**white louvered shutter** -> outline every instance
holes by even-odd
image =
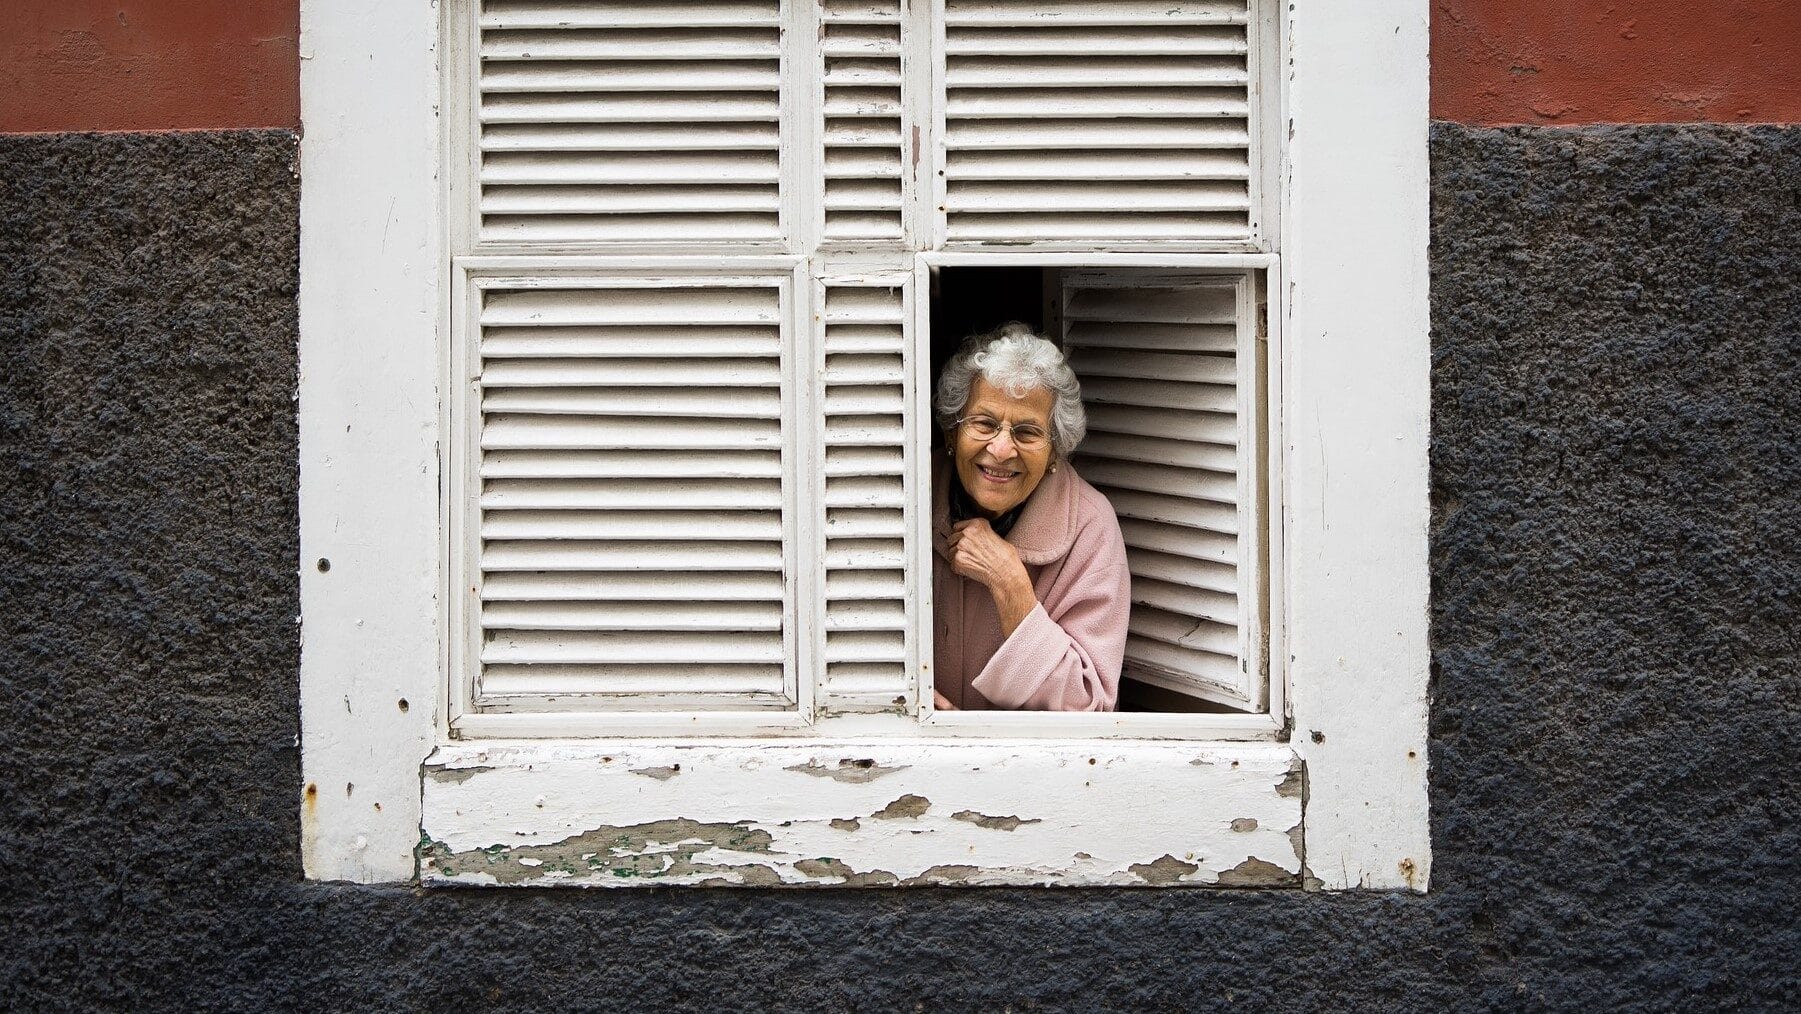
[[[781,238],[782,3],[778,0],[478,0],[475,88],[479,133],[476,149],[480,238],[521,243],[771,241]]]
[[[912,361],[905,277],[826,279],[821,285],[823,408],[820,432],[822,469],[820,509],[814,513],[823,539],[824,593],[821,654],[824,662],[820,699],[821,712],[905,711],[912,695],[918,635],[915,585],[907,576],[913,556],[907,535],[915,508],[907,484],[909,372]]]
[[[1253,234],[1252,20],[1247,0],[944,0],[939,136],[942,155],[944,235],[948,243],[1081,243],[1242,240]]]
[[[1109,497],[1120,519],[1130,559],[1133,606],[1128,635],[1126,677],[1231,706],[1257,708],[1263,704],[1259,550],[1259,373],[1254,276],[1083,270],[1063,273],[1063,336],[1082,386],[1090,429],[1074,460],[1079,473]]]
[[[910,182],[904,178],[906,144],[910,125],[903,100],[902,7],[900,0],[820,0],[819,49],[823,104],[820,128],[823,174],[823,235],[826,242],[900,240],[905,236],[903,209]]]
[[[792,580],[792,423],[783,422],[791,369],[790,274],[759,277],[486,281],[473,288],[474,348],[464,350],[471,383],[470,524],[464,541],[477,565],[465,583],[474,599],[469,627],[477,670],[474,704],[492,710],[719,709],[793,707],[796,699]]]

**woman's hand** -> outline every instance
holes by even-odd
[[[951,566],[955,573],[985,585],[993,597],[1000,616],[1004,637],[1010,635],[1038,603],[1029,576],[1014,547],[994,531],[986,519],[976,518],[957,523],[946,541],[951,553]]]
[[[953,711],[958,710],[941,692],[934,690],[934,709],[940,711]]]

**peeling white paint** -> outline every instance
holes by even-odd
[[[541,884],[548,878],[594,886],[677,884],[813,884],[1299,885],[1303,867],[1289,830],[1302,822],[1291,749],[1272,744],[1086,743],[944,743],[913,740],[878,744],[635,743],[445,747],[425,767],[422,878],[433,883]],[[819,772],[883,770],[880,778],[833,778]],[[645,769],[676,771],[667,778],[644,776]]]

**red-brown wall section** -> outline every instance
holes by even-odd
[[[0,132],[298,127],[298,1],[290,0],[7,0],[0,4]]]
[[[1600,122],[1801,122],[1801,0],[1432,0],[1432,114],[1438,118],[1476,124],[1576,124]],[[293,127],[298,125],[298,0],[7,0],[0,14],[0,132]]]
[[[1477,124],[1541,124],[1719,122],[1801,123],[1801,0],[1432,0],[1431,108],[1434,118]]]

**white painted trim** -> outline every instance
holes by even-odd
[[[1287,611],[1292,693],[1269,717],[1202,716],[1206,735],[1277,736],[1279,717],[1293,710],[1294,752],[1306,761],[1306,865],[1324,888],[1426,888],[1430,864],[1426,787],[1426,439],[1428,434],[1426,0],[1376,0],[1366,5],[1290,5],[1284,12],[1284,137],[1292,131],[1281,173],[1280,263],[1268,252],[1215,253],[1213,264],[1267,270],[1274,289],[1270,403],[1280,499],[1288,566],[1272,570],[1271,608]],[[437,730],[446,650],[439,558],[448,523],[439,512],[441,329],[450,316],[448,243],[458,219],[441,186],[446,149],[439,144],[441,10],[425,5],[372,6],[343,0],[302,0],[302,154],[300,345],[303,859],[308,878],[389,881],[413,878],[420,829],[441,826],[421,808],[421,764],[436,744],[435,768],[457,771],[437,780],[484,790],[502,776],[473,772],[475,751],[521,759],[562,762],[629,742],[445,744]],[[1005,750],[1018,771],[1050,771],[1073,744],[1047,737],[950,743],[947,724],[924,746],[896,747],[957,793],[976,785],[930,759],[955,748]],[[985,263],[1158,267],[1193,263],[1154,254],[927,253],[915,266]],[[485,269],[576,274],[596,266],[575,249],[494,247],[464,264]],[[774,733],[744,757],[668,739],[635,744],[647,763],[712,750],[710,765],[755,765],[780,750],[831,750]],[[1068,866],[1029,876],[999,858],[990,873],[1003,882],[1114,883],[1116,873]],[[846,715],[832,731],[863,757],[898,739],[893,726]],[[1117,812],[1109,803],[1072,809],[1087,827],[1138,836],[1143,807]],[[667,795],[694,783],[632,774],[622,785],[658,787],[659,809],[670,817],[691,812]],[[637,261],[639,270],[715,270],[719,261],[662,253]],[[1182,744],[1171,750],[1268,751],[1272,763],[1290,750],[1280,743]],[[745,771],[713,783],[742,801],[764,785]],[[495,715],[494,734],[528,736],[536,715]],[[534,796],[517,788],[491,811],[498,822]],[[937,151],[937,109],[923,119],[928,151]],[[917,378],[915,422],[924,418],[925,379]],[[1180,784],[1183,791],[1219,791],[1204,778]],[[996,721],[1021,727],[1042,717],[1008,715]],[[843,272],[855,253],[820,262]],[[915,236],[934,231],[916,207]]]
[[[422,876],[427,883],[620,886],[672,884],[815,885],[1300,886],[1305,875],[1296,844],[1301,825],[1301,781],[1291,750],[1280,744],[1184,744],[996,741],[951,744],[913,740],[773,744],[766,741],[628,741],[605,744],[473,745],[441,748],[425,767]]]
[[[1308,766],[1307,858],[1325,888],[1426,888],[1430,866],[1427,789],[1429,321],[1428,308],[1427,1],[1374,0],[1363,4],[1310,4],[1290,12],[1292,139],[1289,146],[1284,262],[1288,285],[1284,395],[1287,434],[1288,604],[1295,747]]]
[[[433,746],[444,637],[439,596],[438,327],[447,306],[444,222],[439,181],[437,11],[425,4],[371,4],[350,0],[304,0],[301,19],[302,185],[300,210],[299,383],[301,610],[300,708],[303,786],[299,787],[303,868],[310,879],[374,882],[412,879],[420,818],[419,766]]]

